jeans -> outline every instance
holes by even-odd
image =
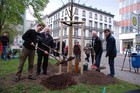
[[[109,57],[108,61],[109,60],[110,72],[110,74],[114,76],[115,75],[114,62],[114,57]]]
[[[43,57],[44,58],[43,63],[42,70],[43,68],[43,74],[47,74],[48,60],[48,55],[40,53],[38,53],[38,57],[37,68],[37,72],[36,73],[40,74],[41,70],[41,65]]]
[[[7,60],[8,52],[8,46],[3,46],[2,49],[2,58],[3,60]]]
[[[99,53],[95,55],[95,64],[97,67],[98,69],[100,67],[100,63],[102,54],[102,51],[100,52]]]

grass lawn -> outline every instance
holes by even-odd
[[[13,80],[15,73],[16,73],[19,62],[19,59],[12,59],[8,61],[4,61],[0,59],[0,93],[104,93],[102,92],[104,88],[104,87],[106,88],[106,93],[124,93],[129,90],[140,89],[140,87],[139,85],[135,85],[127,82],[121,81],[120,80],[119,84],[112,85],[106,86],[106,87],[104,86],[100,86],[90,85],[79,84],[74,86],[72,86],[66,89],[61,90],[57,90],[53,91],[49,90],[42,85],[34,83],[35,82],[19,82],[17,83],[13,82]],[[27,74],[27,70],[28,66],[26,61],[23,71],[23,73]],[[56,62],[53,60],[51,60],[51,63],[53,64]]]

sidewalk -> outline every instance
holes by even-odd
[[[113,76],[121,80],[129,82],[135,84],[140,85],[140,71],[139,73],[135,73],[134,70],[134,69],[131,65],[131,70],[130,72],[129,65],[129,61],[127,57],[126,58],[125,64],[123,70],[121,70],[124,58],[124,54],[118,54],[116,58],[115,59],[115,76]],[[100,71],[103,72],[105,74],[109,74],[110,71],[109,68],[108,62],[106,56],[105,58],[105,53],[103,53],[101,61],[101,66],[105,66],[107,68]],[[88,66],[89,70],[91,70],[90,66],[91,68],[91,57],[90,59],[90,63],[89,61]],[[84,57],[85,59],[85,54]],[[88,62],[83,62],[86,63]]]

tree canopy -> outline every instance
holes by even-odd
[[[33,16],[39,20],[37,21],[41,21],[41,14],[40,12],[44,10],[44,9],[47,5],[49,1],[50,0],[0,0],[0,35],[2,31],[5,27],[4,28],[5,24],[16,25],[21,24],[22,26],[23,22],[23,15],[26,8],[28,8],[28,6],[32,6],[34,13],[33,11]]]

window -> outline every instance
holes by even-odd
[[[109,24],[109,29],[112,30],[112,26],[110,25]]]
[[[89,18],[92,18],[92,12],[89,12]]]
[[[102,21],[102,15],[100,15],[100,21]]]
[[[107,24],[104,24],[104,29],[107,29]]]
[[[74,28],[74,36],[78,36],[78,28]]]
[[[92,21],[89,21],[89,27],[92,27]]]
[[[77,20],[80,18],[76,17],[74,19],[75,21],[79,21]]]
[[[98,28],[98,22],[95,22],[94,25],[95,28]]]
[[[95,19],[97,20],[98,19],[98,15],[96,13],[95,15]]]
[[[65,15],[67,15],[67,9],[65,9]]]
[[[64,11],[62,11],[62,18],[64,15]]]
[[[75,15],[78,15],[78,8],[75,8]]]
[[[84,18],[82,18],[82,21],[84,21],[84,25],[86,25],[86,19]]]
[[[82,16],[85,17],[86,17],[86,13],[83,9]]]
[[[99,32],[99,38],[102,38],[103,37],[103,33],[101,32]]]
[[[92,31],[89,31],[89,37],[92,37]]]
[[[106,15],[104,21],[107,22],[107,18]]]
[[[67,28],[64,28],[64,36],[67,35]]]
[[[103,29],[103,23],[100,23],[100,27],[98,28]]]
[[[111,23],[111,18],[109,18],[109,23]]]

